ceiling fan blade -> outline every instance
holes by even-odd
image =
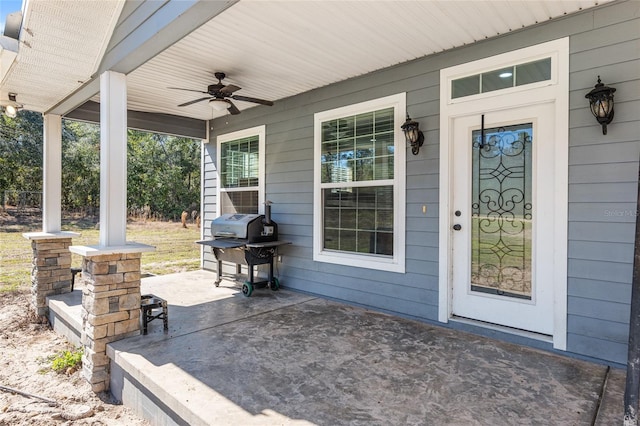
[[[270,106],[271,106],[275,104],[271,101],[265,100],[249,97],[239,95],[230,96],[235,100],[250,102]]]
[[[178,107],[182,107],[197,103],[206,100],[211,99],[210,95],[206,97],[201,98],[191,101],[178,105]]]
[[[229,105],[228,110],[231,115],[235,115],[240,114],[241,111],[230,101],[227,100],[227,101]]]
[[[242,89],[239,87],[231,84],[229,85],[228,85],[219,90],[221,93],[226,94],[230,94],[236,91]]]
[[[190,89],[174,87],[168,87],[168,89],[180,90],[185,91],[189,91],[198,93],[202,93],[206,94],[209,92],[198,90]]]

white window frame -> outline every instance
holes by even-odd
[[[220,175],[221,169],[221,150],[222,144],[228,142],[253,136],[258,136],[259,142],[259,163],[258,184],[257,188],[258,192],[258,214],[264,214],[265,190],[265,149],[266,127],[265,125],[254,127],[241,130],[217,136],[217,157],[216,162],[218,173],[218,182],[216,194],[216,206],[217,216],[221,215],[222,200],[221,196],[223,192],[255,191],[257,187],[222,188]]]
[[[314,208],[313,257],[314,261],[402,273],[405,273],[405,240],[406,164],[406,153],[407,147],[404,136],[400,128],[404,121],[406,113],[406,92],[342,107],[314,114]],[[321,181],[321,164],[322,122],[384,109],[394,107],[394,179],[345,183],[345,186],[362,187],[384,185],[393,185],[394,205],[393,256],[384,256],[372,254],[361,254],[349,252],[323,250],[323,215],[322,192],[324,186]]]

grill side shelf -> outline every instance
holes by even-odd
[[[248,248],[264,248],[275,247],[283,245],[291,244],[291,242],[287,241],[271,241],[269,242],[251,243],[247,243],[244,245]]]
[[[200,240],[195,242],[202,245],[209,246],[215,248],[234,248],[241,247],[245,246],[247,240],[229,239],[212,239],[208,240]]]

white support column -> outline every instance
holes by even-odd
[[[62,138],[61,119],[61,115],[46,114],[44,117],[44,127],[43,168],[43,197],[42,201],[43,215],[43,232],[50,233],[57,233],[61,231],[61,188],[62,184],[61,179]]]
[[[127,102],[126,75],[108,70],[100,76],[100,117],[101,121],[100,164],[100,228],[99,243],[100,247],[124,246],[126,242],[127,182]]]

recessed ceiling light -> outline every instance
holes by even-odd
[[[512,76],[514,74],[511,72],[504,72],[498,75],[500,76],[498,77],[503,78],[507,78]]]

